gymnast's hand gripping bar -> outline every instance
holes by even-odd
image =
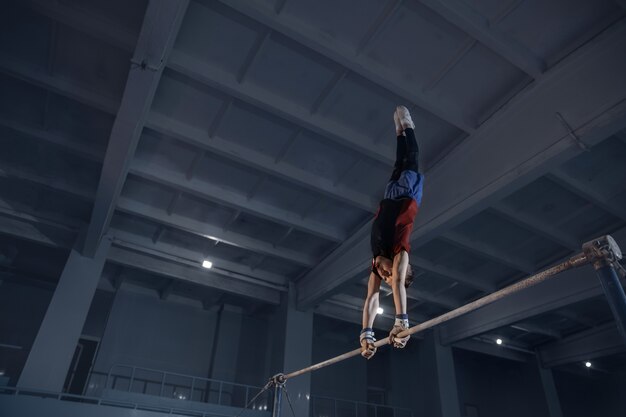
[[[620,267],[617,261],[621,260],[621,253],[614,239],[607,235],[584,244],[582,252],[571,257],[565,261],[470,303],[414,326],[399,334],[398,337],[403,337],[415,334],[482,307],[493,302],[545,281],[554,276],[564,271],[592,263],[600,275],[600,268],[607,267],[615,271],[613,267]],[[277,385],[283,385],[286,380],[306,373],[311,372],[361,354],[361,348],[350,351],[300,370],[285,374],[277,374],[269,380]],[[374,346],[379,347],[389,344],[389,337],[376,341]],[[626,299],[622,288],[618,285],[621,292],[622,302],[622,311],[626,311]],[[616,319],[621,328],[625,325],[616,314]],[[610,303],[612,298],[607,293]]]

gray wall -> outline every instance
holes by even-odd
[[[357,401],[366,401],[368,378],[368,372],[367,361],[361,358],[352,358],[329,367],[320,369],[312,374],[311,387],[311,395],[332,397]],[[314,323],[314,336],[312,354],[313,364],[358,347],[358,340],[360,327],[319,316],[315,316]]]
[[[523,363],[463,350],[455,349],[454,356],[461,409],[462,413],[466,404],[477,406],[480,417],[499,417],[505,415],[509,417],[548,417],[548,409],[537,366],[534,361]]]
[[[0,286],[0,344],[15,345],[22,349],[15,349],[0,347],[0,370],[5,370],[5,376],[9,376],[9,385],[15,385],[29,353],[36,335],[40,327],[54,291],[54,284],[46,284],[34,285],[30,282],[23,283],[10,281],[4,281]],[[99,339],[103,335],[107,318],[114,294],[103,291],[96,291],[82,334],[88,336]]]
[[[107,324],[94,367],[96,371],[107,372],[112,364],[126,364],[206,377],[209,370],[213,335],[216,323],[216,314],[184,304],[164,301],[158,298],[157,294],[142,293],[121,289],[115,296]]]
[[[564,416],[569,417],[587,417],[591,416],[614,417],[621,417],[626,416],[626,375],[611,375],[596,371],[590,372],[580,369],[586,374],[575,374],[570,372],[554,371],[554,377]]]
[[[30,350],[51,299],[53,288],[45,288],[19,284],[14,282],[4,281],[0,286],[0,343],[10,345],[18,346],[22,349],[14,349],[0,346],[0,370],[4,370],[5,376],[9,376],[9,385],[14,386],[25,363]]]
[[[218,357],[213,353],[220,340],[216,339],[216,328],[220,315],[216,308],[209,311],[188,302],[178,301],[173,297],[167,300],[161,300],[154,291],[147,291],[131,287],[123,286],[115,296],[94,366],[94,371],[107,373],[113,364],[125,364],[202,377],[210,377],[215,364],[226,361],[234,361],[237,365],[234,380],[228,381],[253,385],[263,385],[267,376],[265,364],[268,320],[265,316],[255,317],[242,313],[239,332],[241,336],[230,349],[221,349],[236,356],[232,358]]]

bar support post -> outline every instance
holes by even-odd
[[[274,397],[273,406],[272,417],[280,417],[282,398],[282,396],[283,384],[277,384],[274,384]]]
[[[620,248],[612,237],[608,235],[583,244],[583,250],[592,261],[593,266],[597,274],[614,317],[620,334],[626,343],[626,295],[620,281],[616,268],[622,268],[618,261],[622,259],[622,254]]]

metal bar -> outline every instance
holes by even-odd
[[[161,397],[163,396],[163,392],[164,388],[166,375],[165,371],[162,371],[162,377],[160,391],[159,397]]]
[[[626,296],[620,282],[616,271],[612,264],[608,264],[597,269],[596,270],[599,279],[616,322],[619,332],[626,343]]]
[[[130,379],[129,384],[128,392],[131,392],[132,384],[134,379],[136,368],[134,367],[132,367]]]
[[[586,265],[592,261],[584,252],[573,256],[566,261],[545,270],[470,303],[419,324],[399,334],[399,338],[415,334],[482,307],[493,302],[545,281],[559,273],[569,269]],[[282,375],[283,381],[306,373],[311,372],[361,354],[361,349],[359,348],[338,356],[297,371]],[[376,341],[375,346],[380,347],[389,344],[389,337]]]

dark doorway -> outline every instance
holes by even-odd
[[[71,394],[82,395],[84,392],[85,387],[98,345],[97,341],[85,339],[81,338],[75,350],[71,365],[67,375],[63,391]]]

